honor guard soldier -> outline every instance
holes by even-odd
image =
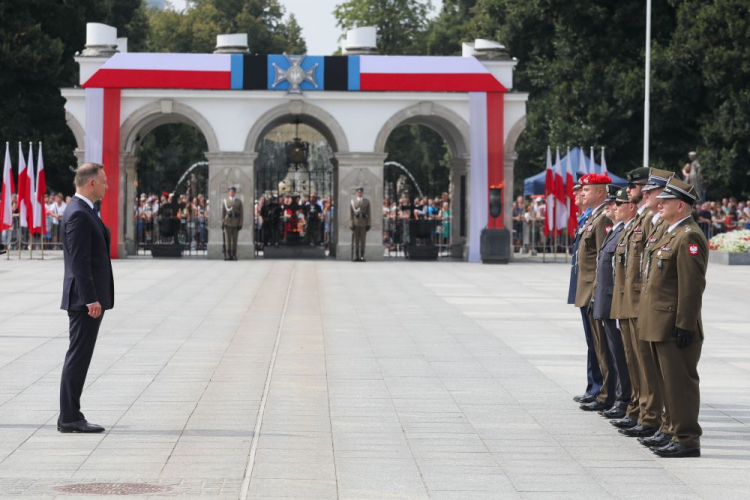
[[[593,289],[596,276],[597,257],[608,231],[612,224],[605,214],[605,208],[607,193],[606,186],[611,183],[611,179],[608,175],[596,174],[589,174],[581,178],[582,189],[581,196],[584,206],[593,210],[582,229],[576,258],[577,270],[577,277],[575,306],[585,308],[585,313],[592,336],[597,361],[602,374],[602,390],[593,402],[582,404],[580,408],[587,411],[599,411],[609,409],[614,401],[614,379],[610,377],[606,342],[603,338],[604,334],[600,323],[593,320],[589,306],[593,295]]]
[[[581,314],[587,347],[587,386],[583,394],[574,396],[573,400],[581,404],[593,402],[600,393],[602,385],[602,376],[597,360],[586,306],[579,308]],[[581,196],[581,178],[586,174],[576,173],[576,183],[573,189],[575,196],[575,204],[582,212],[578,219],[577,229],[572,249],[571,268],[567,303],[573,305],[575,301],[577,286],[577,252],[583,229],[593,209],[584,207]]]
[[[664,402],[671,421],[673,435],[669,444],[653,450],[656,455],[663,457],[700,457],[700,438],[702,430],[698,422],[700,398],[699,379],[697,369],[704,337],[701,315],[702,301],[708,257],[708,244],[705,236],[691,216],[692,207],[700,197],[693,186],[673,177],[658,196],[660,214],[667,228],[656,242],[645,251],[645,271],[639,330],[640,337],[650,343]]]
[[[237,260],[237,245],[238,233],[243,225],[243,210],[242,201],[235,197],[237,188],[233,186],[229,188],[229,197],[224,200],[222,208],[222,227],[224,231],[226,240],[226,247],[225,260]]]
[[[621,292],[613,299],[613,313],[619,320],[624,339],[633,388],[633,403],[629,408],[625,419],[611,422],[625,435],[638,438],[639,442],[647,446],[661,446],[669,441],[668,430],[669,426],[668,419],[663,417],[663,401],[658,385],[650,345],[638,338],[638,318],[642,284],[643,271],[642,260],[654,216],[656,205],[654,198],[663,188],[672,174],[665,170],[640,168],[628,173],[630,199],[638,204],[638,212],[630,227],[623,236],[617,250],[615,271],[616,287]],[[644,184],[643,178],[644,171],[648,171],[650,175]]]
[[[350,203],[350,210],[351,228],[353,232],[353,256],[351,260],[365,262],[365,249],[366,235],[371,226],[371,214],[370,203],[368,199],[363,197],[363,188],[359,187],[356,191],[357,195]]]

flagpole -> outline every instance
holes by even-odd
[[[651,12],[652,0],[647,0],[646,25],[646,40],[645,63],[645,88],[644,111],[644,134],[643,157],[643,167],[649,167],[649,147],[650,125],[650,82],[651,36]]]
[[[46,207],[43,202],[44,198],[44,193],[41,193],[41,201],[38,202],[41,204],[40,210],[41,210],[42,229],[41,236],[41,260],[44,260],[44,242],[46,234],[46,219],[47,221]],[[41,153],[42,143],[40,140],[39,145],[39,153],[37,161],[37,167],[39,170],[39,163],[42,158]],[[39,175],[37,172],[37,200],[39,200]]]

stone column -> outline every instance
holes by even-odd
[[[124,222],[120,239],[121,245],[124,249],[124,253],[119,253],[120,258],[124,258],[128,255],[134,255],[137,253],[136,228],[134,217],[133,206],[134,200],[137,192],[136,187],[136,166],[138,161],[138,157],[121,151],[120,156],[120,164],[121,180],[120,189],[123,194],[120,210],[123,216],[119,219]]]
[[[254,166],[257,153],[237,152],[217,152],[205,154],[209,164],[209,203],[210,207],[209,226],[208,259],[223,259],[222,242],[221,216],[223,200],[228,197],[228,189],[232,186],[237,186],[237,196],[243,203],[243,227],[239,233],[237,251],[237,257],[242,260],[254,258]]]
[[[336,154],[338,165],[338,184],[336,189],[335,212],[337,216],[337,231],[338,235],[336,249],[336,260],[351,260],[352,232],[350,228],[350,203],[352,198],[356,196],[356,190],[359,186],[364,188],[364,196],[369,199],[371,207],[371,228],[367,236],[365,255],[366,259],[374,261],[383,260],[384,256],[383,241],[383,212],[382,208],[383,200],[384,164],[387,154],[356,152]]]
[[[468,220],[466,212],[468,208],[468,174],[469,156],[454,158],[450,159],[451,170],[450,175],[451,194],[450,192],[452,216],[451,231],[452,244],[450,249],[452,258],[463,258],[465,254],[464,249],[466,243],[468,231]],[[463,186],[463,203],[462,200],[462,184]],[[463,222],[463,234],[461,232]]]
[[[512,209],[514,197],[514,168],[517,157],[516,152],[506,153],[504,157],[504,177],[503,200],[503,219],[504,227],[510,231],[511,235],[509,240],[510,246],[510,260],[514,260],[513,243],[513,232]]]
[[[76,156],[77,160],[77,166],[81,166],[84,162],[85,154],[85,150],[78,148],[77,147],[74,151],[74,155]]]

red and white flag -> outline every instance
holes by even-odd
[[[578,210],[575,201],[575,194],[573,188],[575,184],[575,179],[571,162],[570,151],[568,148],[568,151],[566,165],[566,180],[565,184],[567,213],[568,215],[567,228],[570,236],[574,238],[578,223],[577,214]]]
[[[27,169],[26,163],[23,155],[21,142],[19,140],[19,148],[18,153],[19,159],[18,182],[18,197],[19,219],[20,227],[28,227],[29,216],[31,213],[31,207],[29,197],[29,191]]]
[[[578,168],[577,172],[584,174],[588,173],[585,161],[585,156],[582,148],[578,147],[578,155],[579,161]]]
[[[589,164],[589,168],[588,172],[589,174],[593,174],[597,173],[595,168],[594,149],[592,146],[590,149]]]
[[[27,223],[31,233],[33,234],[37,234],[41,232],[41,226],[37,220],[37,210],[38,212],[36,193],[36,184],[32,142],[29,143],[28,165],[26,171],[28,178],[28,196],[27,194],[28,204],[27,215],[28,219]]]
[[[547,154],[545,186],[545,194],[546,204],[544,233],[547,237],[550,233],[554,233],[555,227],[554,211],[555,205],[555,189],[554,172],[552,166],[551,151],[548,145]]]
[[[6,147],[2,186],[2,192],[0,196],[0,230],[12,228],[13,224],[12,215],[12,197],[14,190],[14,186],[11,161],[9,150],[9,143],[6,141]]]
[[[559,148],[556,149],[555,178],[555,183],[554,187],[556,203],[555,212],[555,224],[558,231],[567,228],[567,208],[564,185],[564,179],[562,171]]]
[[[34,215],[34,226],[40,228],[42,234],[46,234],[46,221],[44,200],[44,196],[46,192],[46,179],[44,169],[42,150],[42,142],[39,143],[38,160],[36,182],[36,209]],[[38,226],[37,225],[37,220],[39,221]]]
[[[605,156],[604,147],[602,147],[601,150],[601,174],[606,175],[608,175],[608,171],[606,163]]]

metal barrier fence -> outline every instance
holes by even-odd
[[[383,221],[383,243],[386,257],[396,257],[408,258],[410,246],[420,246],[435,245],[438,257],[451,257],[451,246],[452,242],[451,229],[452,220],[451,216],[444,217],[438,216],[428,216],[424,218],[414,219],[409,212],[398,210],[385,215]]]
[[[191,218],[185,217],[176,218],[157,216],[150,219],[135,218],[135,223],[137,247],[136,251],[138,255],[145,255],[149,254],[153,245],[167,245],[178,244],[182,246],[183,254],[205,256],[207,252],[208,236],[208,219],[205,215]]]
[[[48,224],[48,230],[44,235],[38,234],[30,234],[28,228],[20,226],[18,217],[13,217],[13,227],[5,230],[0,233],[0,248],[10,251],[9,253],[29,250],[30,245],[33,251],[47,250],[62,250],[59,233],[59,225]]]

